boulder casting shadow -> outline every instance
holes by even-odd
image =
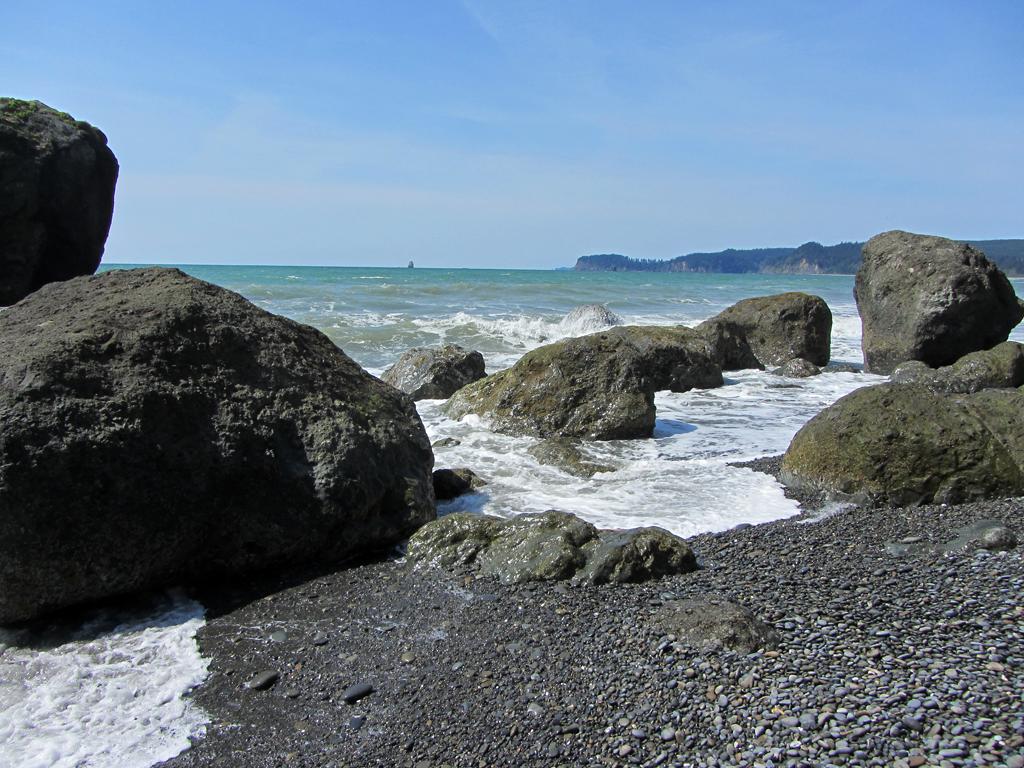
[[[48,285],[0,314],[0,571],[0,624],[27,619],[69,605],[181,581],[227,578],[246,572],[304,562],[334,562],[396,543],[435,516],[431,447],[411,399],[363,371],[318,330],[262,311],[238,295],[168,268],[110,272]]]

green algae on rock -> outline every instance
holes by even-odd
[[[471,566],[481,575],[495,577],[504,583],[573,580],[595,584],[637,582],[660,576],[687,572],[696,569],[695,555],[685,541],[659,528],[642,528],[624,531],[602,531],[572,514],[551,510],[540,514],[527,514],[508,519],[464,513],[449,515],[425,526],[410,538],[407,555],[411,563],[448,569]]]
[[[949,503],[1024,494],[1024,393],[1017,390],[990,390],[964,395],[938,393],[924,386],[884,384],[855,391],[816,415],[795,435],[783,459],[780,477],[786,486],[861,502],[900,505],[928,503]]]

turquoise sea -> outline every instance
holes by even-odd
[[[857,318],[852,296],[853,276],[595,272],[554,270],[430,269],[267,266],[186,266],[178,267],[190,274],[238,292],[266,309],[315,326],[332,338],[345,352],[371,371],[380,371],[411,346],[451,342],[477,349],[496,367],[505,367],[534,346],[580,329],[561,326],[560,321],[574,306],[602,303],[631,323],[696,323],[743,298],[797,289],[822,296],[844,324]],[[845,360],[860,353],[845,346],[839,350]],[[126,268],[132,265],[104,265],[104,269]]]

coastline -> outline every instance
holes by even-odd
[[[945,555],[930,548],[956,538],[968,524],[987,518],[1018,527],[1024,499],[893,509],[856,507],[819,519],[813,506],[795,518],[689,538],[701,563],[700,571],[637,585],[585,587],[553,583],[506,586],[471,575],[412,570],[394,557],[328,573],[254,582],[248,592],[209,590],[198,597],[208,606],[208,621],[197,637],[212,674],[192,699],[213,717],[206,736],[165,766],[446,766],[597,765],[692,766],[757,765],[1024,765],[1024,614],[1018,600],[1024,581],[1022,548],[999,554],[968,547]],[[743,655],[674,645],[651,624],[652,612],[677,599],[721,595],[748,607],[775,627],[781,639],[777,650]],[[269,690],[249,690],[244,684],[263,670],[275,670],[281,677]],[[374,692],[351,706],[340,699],[350,684],[372,684]],[[885,545],[910,541],[909,553],[894,556]]]

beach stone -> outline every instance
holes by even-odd
[[[343,692],[341,696],[342,700],[348,704],[353,704],[368,696],[374,692],[374,687],[367,683],[357,683],[347,687]]]
[[[13,304],[47,283],[94,273],[99,266],[112,218],[118,163],[101,130],[39,102],[0,97],[0,275],[0,307]]]
[[[0,623],[29,619],[63,606],[153,587],[311,561],[329,562],[391,545],[435,517],[430,443],[410,399],[363,371],[319,331],[259,309],[239,295],[170,269],[119,270],[47,285],[0,314],[0,582]]]
[[[987,529],[982,536],[979,543],[982,548],[994,551],[1007,551],[1015,548],[1018,544],[1018,540],[1014,532],[1004,526],[996,526]]]
[[[1017,390],[992,389],[966,395],[941,394],[921,386],[885,384],[854,391],[818,414],[795,435],[782,461],[780,478],[788,487],[863,502],[899,506],[933,502],[949,503],[1024,494],[1024,393]]]
[[[544,346],[529,352],[512,367],[461,389],[442,408],[450,418],[459,419],[470,413],[488,418],[496,431],[519,436],[582,438],[602,440],[650,437],[655,423],[654,392],[666,389],[677,392],[722,386],[721,369],[708,357],[702,339],[690,329],[625,326]]]
[[[601,531],[572,514],[552,510],[544,513],[520,515],[509,519],[462,513],[448,515],[424,527],[410,538],[406,556],[411,563],[451,569],[472,564],[481,575],[494,577],[505,583],[574,580],[596,584],[638,582],[665,575],[689,572],[696,569],[695,555],[684,540],[659,528],[643,528],[624,531]]]
[[[276,683],[280,676],[276,670],[267,670],[257,674],[247,683],[247,687],[253,690],[265,690],[270,688]]]
[[[488,484],[468,468],[442,468],[434,471],[432,476],[435,496],[438,501],[449,500],[478,489]]]
[[[819,375],[823,372],[819,367],[807,360],[800,358],[795,358],[788,361],[780,367],[772,371],[772,374],[785,377],[796,378],[807,378]]]
[[[571,475],[582,478],[588,478],[599,472],[609,472],[614,471],[614,467],[595,463],[588,460],[581,450],[581,441],[567,438],[550,438],[542,441],[530,447],[527,452],[542,464],[554,466]]]
[[[780,638],[772,627],[759,619],[747,608],[719,597],[711,597],[703,599],[690,599],[668,602],[653,615],[651,622],[660,631],[675,635],[680,642],[705,650],[729,649],[741,653],[750,653],[759,649],[770,649],[777,646]]]
[[[820,370],[824,373],[849,373],[858,374],[862,373],[861,368],[856,365],[838,362],[831,362]]]
[[[978,250],[969,245],[951,240],[899,231],[890,231],[873,237],[862,248],[862,263],[855,280],[855,297],[862,321],[862,345],[866,371],[889,375],[899,363],[917,359],[932,367],[951,365],[966,354],[990,348],[1006,340],[1010,331],[1024,316],[1024,311],[1005,275]]]
[[[426,399],[446,399],[463,387],[486,376],[484,359],[479,352],[467,350],[456,344],[448,344],[438,348],[416,348],[406,351],[395,364],[385,370],[381,376],[382,380],[408,394],[416,401]]]
[[[1014,342],[1006,341],[990,349],[969,353],[949,366],[932,368],[922,362],[915,360],[902,363],[893,370],[890,379],[896,383],[919,384],[938,392],[961,393],[973,393],[984,389],[1020,387],[1024,382],[1024,345]]]
[[[742,300],[697,326],[697,331],[706,339],[711,356],[725,371],[781,365],[794,358],[801,358],[821,367],[829,362],[832,315],[827,303],[819,297],[799,292],[791,292]]]

